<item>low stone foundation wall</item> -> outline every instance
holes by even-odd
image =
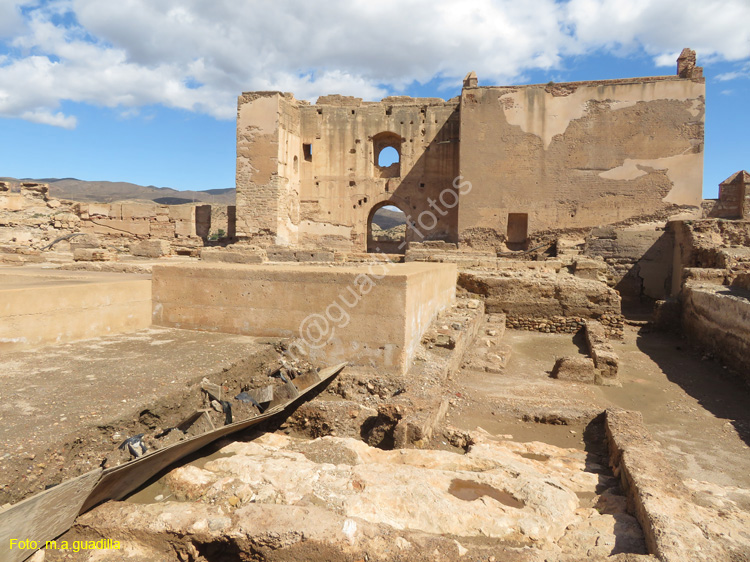
[[[683,562],[688,561],[723,562],[735,559],[735,554],[742,556],[736,548],[736,538],[719,514],[693,502],[693,496],[661,451],[661,446],[653,439],[644,426],[641,412],[611,409],[606,411],[606,430],[610,465],[628,499],[628,511],[635,515],[642,528],[649,552],[656,555],[661,562]]]
[[[682,308],[682,321],[683,329],[688,338],[703,348],[709,351],[742,376],[746,382],[750,384],[750,375],[747,368],[747,361],[750,356],[750,292],[739,286],[726,286],[703,283],[686,283],[681,294]]]
[[[587,319],[595,319],[602,323],[608,335],[618,337],[622,334],[623,322],[620,307],[620,298],[615,291],[599,281],[578,278],[570,274],[539,271],[500,271],[496,272],[463,272],[459,274],[458,286],[469,292],[484,297],[487,313],[505,313],[507,328],[554,333],[574,333],[582,329]]]

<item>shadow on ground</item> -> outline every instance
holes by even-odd
[[[718,362],[704,355],[686,340],[671,334],[647,331],[645,327],[638,332],[637,347],[657,364],[671,382],[678,385],[688,394],[697,400],[701,406],[718,418],[729,421],[733,426],[744,443],[750,445],[750,413],[747,406],[750,402],[750,388],[728,369],[724,369]]]

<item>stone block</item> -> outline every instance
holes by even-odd
[[[171,244],[165,240],[148,239],[130,245],[130,251],[134,256],[138,256],[152,258],[157,258],[169,255],[171,254]]]
[[[169,215],[170,219],[177,221],[186,221],[195,222],[195,207],[192,205],[169,205]]]
[[[122,218],[126,220],[130,218],[141,219],[147,219],[156,216],[157,205],[153,204],[123,202],[121,208]]]
[[[612,379],[617,377],[619,365],[619,357],[615,352],[607,349],[596,348],[592,351],[592,355],[596,369],[599,371],[602,377]]]
[[[551,374],[553,378],[564,380],[588,383],[594,383],[596,378],[596,371],[594,363],[592,359],[585,357],[562,357],[557,359]]]
[[[158,238],[170,240],[175,238],[175,227],[174,223],[168,221],[166,222],[158,220],[162,217],[157,217],[157,220],[149,222],[149,233],[152,238]]]
[[[73,252],[77,249],[92,249],[101,247],[101,241],[98,236],[93,234],[87,233],[82,235],[76,236],[70,239],[70,247]]]
[[[103,217],[110,217],[111,208],[109,204],[97,203],[88,203],[88,211],[89,216],[94,217],[98,216]],[[83,209],[80,210],[83,211]]]
[[[180,220],[176,220],[174,224],[174,230],[176,235],[186,237],[196,236],[195,221]]]
[[[259,264],[266,262],[266,254],[264,250],[259,248],[252,250],[245,250],[235,249],[231,248],[203,248],[200,253],[201,259],[208,262],[218,262],[244,264]]]
[[[92,248],[79,248],[74,251],[73,256],[74,261],[117,261],[117,255],[109,250]]]
[[[334,251],[316,250],[309,251],[303,250],[299,250],[295,252],[296,261],[301,262],[334,262]]]
[[[598,260],[582,258],[574,259],[574,275],[579,278],[595,280],[606,283],[608,267],[606,263],[602,260]]]
[[[22,210],[26,208],[26,203],[25,199],[21,196],[17,194],[11,194],[0,198],[0,210],[14,211],[18,211]]]

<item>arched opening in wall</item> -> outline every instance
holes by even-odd
[[[400,156],[398,152],[394,147],[390,146],[385,146],[380,152],[378,156],[378,166],[381,168],[386,168],[391,166],[392,164],[400,162]]]
[[[368,218],[367,233],[367,251],[375,253],[398,254],[404,254],[406,249],[406,214],[391,202],[387,201],[373,207]]]
[[[376,135],[372,138],[373,148],[375,177],[388,178],[401,176],[401,147],[403,140],[399,135],[391,132],[383,132]]]

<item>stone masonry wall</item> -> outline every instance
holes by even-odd
[[[545,332],[576,332],[582,328],[586,319],[595,319],[602,323],[610,334],[619,335],[622,329],[621,300],[616,292],[599,281],[578,278],[567,273],[555,273],[539,271],[514,271],[479,272],[464,271],[459,273],[458,282],[459,287],[484,299],[486,312],[491,313],[506,313],[506,325],[511,328]]]
[[[233,230],[234,206],[161,205],[154,203],[132,202],[100,203],[82,203],[50,198],[48,184],[0,182],[0,245],[4,245],[8,253],[17,253],[25,248],[29,250],[39,250],[62,237],[77,233],[94,234],[106,240],[144,240],[151,239],[166,240],[173,244],[187,246],[201,246],[203,242],[196,229],[196,208],[207,208],[206,237],[217,234],[220,229],[230,236]]]
[[[750,293],[741,287],[726,287],[714,284],[689,283],[684,286],[681,296],[682,306],[682,325],[686,335],[699,346],[720,358],[724,363],[731,367],[750,385],[750,374],[747,368],[747,359],[750,353]]]
[[[457,200],[455,190],[444,196],[439,211],[431,207],[445,190],[452,190],[458,167],[458,102],[429,98],[390,97],[378,102],[364,102],[359,98],[336,96],[321,97],[314,106],[277,92],[244,93],[239,99],[237,130],[238,142],[237,181],[238,236],[261,245],[314,245],[345,250],[366,251],[370,220],[377,209],[385,204],[396,206],[411,218],[406,240],[422,241],[434,239],[457,241]],[[379,151],[390,146],[399,153],[400,162],[387,167],[378,166]]]

